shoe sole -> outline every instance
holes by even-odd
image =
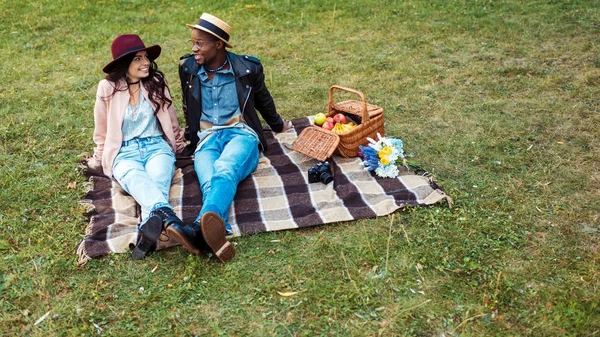
[[[224,221],[216,213],[208,211],[201,217],[201,230],[205,241],[215,256],[221,263],[225,263],[232,259],[235,255],[235,249],[232,243],[227,240],[225,234],[226,233]]]
[[[147,220],[139,230],[138,235],[142,235],[141,239],[132,252],[132,258],[137,260],[139,259],[143,259],[158,239],[162,231],[162,221],[160,217],[156,216],[152,216]]]
[[[182,245],[184,249],[191,253],[195,255],[199,255],[200,254],[200,250],[195,247],[194,243],[189,241],[188,238],[178,231],[176,230],[171,226],[169,226],[166,230],[168,237],[178,242]]]

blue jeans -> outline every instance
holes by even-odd
[[[232,230],[228,221],[229,215],[229,209],[236,193],[238,184],[255,170],[258,164],[260,154],[258,148],[258,138],[238,128],[228,128],[216,131],[194,154],[194,168],[199,180],[203,205],[196,221],[199,222],[203,214],[208,211],[216,212],[225,222],[227,229]]]
[[[175,170],[175,156],[171,148],[163,138],[159,137],[137,138],[123,142],[113,164],[113,176],[126,192],[130,194],[141,207],[143,223],[148,217],[150,212],[161,207],[167,207],[172,208],[169,203],[169,192],[173,175]]]

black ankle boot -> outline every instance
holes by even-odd
[[[155,215],[161,218],[162,222],[163,222],[164,228],[166,228],[174,224],[179,224],[180,226],[184,226],[183,222],[182,221],[174,212],[171,208],[167,207],[162,207],[157,209],[156,209],[149,214],[152,215],[150,216]]]
[[[140,224],[138,231],[137,245],[135,247],[132,252],[132,259],[143,259],[145,256],[152,248],[158,239],[163,227],[162,220],[159,216],[151,215],[144,223]]]
[[[186,250],[195,255],[199,255],[202,250],[205,250],[206,245],[203,238],[200,226],[199,224],[195,222],[189,225],[186,225],[174,223],[166,229],[167,235],[182,245]]]

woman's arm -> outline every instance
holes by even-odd
[[[171,124],[175,138],[175,153],[178,154],[182,152],[187,143],[184,136],[184,130],[180,128],[177,117],[176,111],[172,103],[167,109],[168,114],[171,122]],[[172,100],[170,93],[167,87],[165,87],[165,96]]]
[[[107,97],[101,81],[98,87],[94,109],[94,127],[93,140],[96,145],[94,149],[94,153],[93,157],[97,162],[98,165],[101,165],[103,153],[107,130],[107,107],[108,103],[104,97]]]

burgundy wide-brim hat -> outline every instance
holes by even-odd
[[[120,59],[127,55],[141,51],[146,50],[148,54],[148,58],[153,61],[158,58],[161,52],[161,47],[158,45],[154,45],[149,47],[145,47],[144,43],[138,35],[132,34],[124,34],[116,37],[112,43],[111,49],[113,60],[106,65],[102,70],[106,73],[110,73],[115,70],[117,64]]]

